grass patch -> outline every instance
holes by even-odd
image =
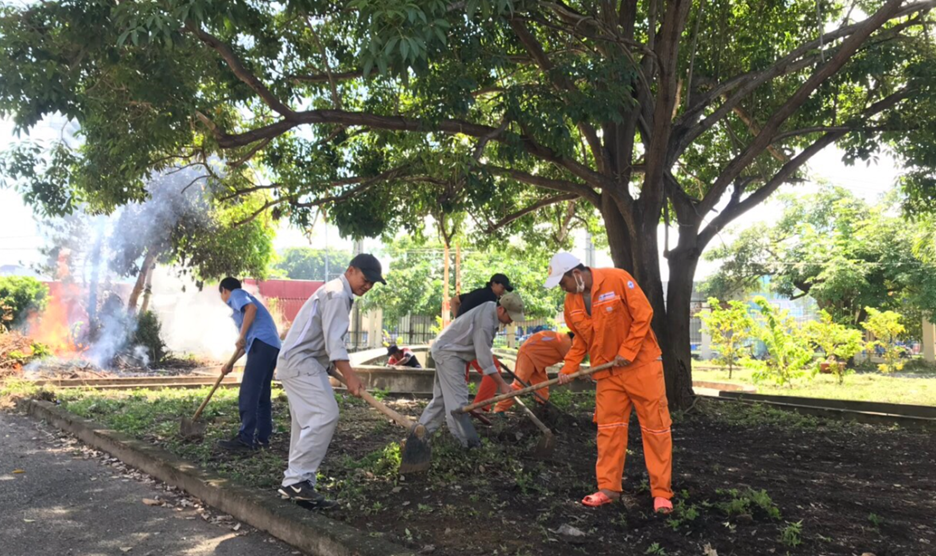
[[[738,369],[733,372],[733,378],[729,379],[727,370],[718,370],[693,368],[693,380],[755,385],[759,394],[797,396],[832,399],[896,403],[923,405],[936,405],[936,371],[929,367],[917,366],[914,372],[905,372],[886,375],[874,371],[853,373],[845,377],[845,385],[839,385],[833,375],[818,374],[814,378],[797,381],[792,387],[777,387],[767,383],[755,384],[753,380],[753,371],[746,369]]]
[[[64,408],[73,413],[132,436],[155,443],[186,460],[247,485],[270,488],[280,483],[284,466],[281,456],[271,452],[261,451],[245,458],[219,459],[216,441],[232,437],[236,433],[239,420],[237,404],[238,389],[219,389],[200,417],[207,424],[205,439],[199,442],[186,442],[178,436],[181,416],[191,416],[209,391],[210,387],[194,389],[165,389],[161,390],[101,391],[90,389],[60,390],[58,398]],[[288,434],[289,415],[279,394],[281,389],[273,391],[274,407],[274,434]]]
[[[41,387],[36,385],[32,382],[21,378],[9,378],[0,382],[0,398],[13,400],[26,397],[34,397],[40,391]]]
[[[838,431],[861,426],[860,424],[832,419],[826,419],[793,411],[788,411],[775,408],[768,405],[756,403],[752,404],[732,402],[723,402],[700,399],[696,405],[696,409],[701,413],[714,420],[726,424],[739,427],[772,427],[816,430],[820,428],[831,431]]]

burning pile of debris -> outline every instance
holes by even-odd
[[[23,367],[36,356],[37,347],[40,351],[42,346],[36,346],[29,338],[18,332],[13,331],[6,333],[0,334],[0,379],[6,378],[12,376],[21,376],[23,373]]]

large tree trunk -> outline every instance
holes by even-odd
[[[664,326],[666,334],[659,334],[664,356],[664,369],[668,397],[671,408],[684,409],[690,406],[694,398],[692,386],[692,369],[690,327],[691,295],[693,288],[693,280],[698,260],[698,255],[676,251],[669,259],[670,274],[667,292],[666,316]]]
[[[148,249],[133,289],[130,294],[127,307],[128,311],[132,313],[136,311],[140,295],[143,291],[148,270],[154,263],[157,255],[154,249]]]
[[[601,212],[605,224],[611,256],[615,267],[623,269],[636,276],[635,263],[632,250],[633,249],[629,231],[624,219],[609,193],[603,193]]]
[[[142,301],[140,307],[140,314],[146,313],[149,309],[149,305],[152,294],[152,283],[155,266],[155,263],[148,267],[145,271],[146,276]]]
[[[669,404],[673,409],[684,409],[690,406],[694,398],[691,373],[690,323],[689,314],[693,279],[698,257],[681,259],[676,265],[670,258],[670,281],[668,290],[664,291],[661,277],[656,225],[657,221],[649,219],[639,225],[641,232],[639,238],[631,237],[622,217],[616,208],[604,203],[603,215],[607,229],[610,250],[616,267],[624,269],[634,275],[654,309],[653,328],[661,345]]]

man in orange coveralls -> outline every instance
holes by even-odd
[[[537,333],[529,337],[520,347],[514,372],[518,379],[529,385],[535,385],[548,380],[546,372],[547,368],[563,361],[572,346],[574,333],[562,333],[546,330]],[[499,413],[506,411],[514,405],[515,400],[511,398],[497,403],[494,412]],[[543,403],[549,398],[549,390],[547,386],[536,391],[538,402]],[[512,384],[512,389],[517,390],[522,389],[523,385],[516,379]]]
[[[610,503],[620,498],[631,408],[637,411],[654,502],[654,511],[664,513],[672,512],[671,489],[672,448],[671,423],[665,389],[660,348],[651,327],[653,311],[648,300],[631,275],[625,271],[613,268],[593,269],[583,266],[578,258],[568,253],[558,253],[552,258],[545,286],[551,288],[560,285],[566,293],[564,312],[566,324],[575,335],[572,347],[566,356],[559,377],[560,385],[572,381],[568,375],[577,372],[587,353],[592,367],[614,361],[615,367],[590,375],[596,382],[596,403],[595,420],[598,429],[596,474],[599,490],[583,499],[583,505],[595,507]]]

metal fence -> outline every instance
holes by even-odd
[[[432,329],[438,325],[435,316],[417,315],[408,315],[393,323],[383,322],[383,329],[388,333],[390,342],[396,342],[403,345],[415,345],[426,344],[435,337],[437,332]]]

